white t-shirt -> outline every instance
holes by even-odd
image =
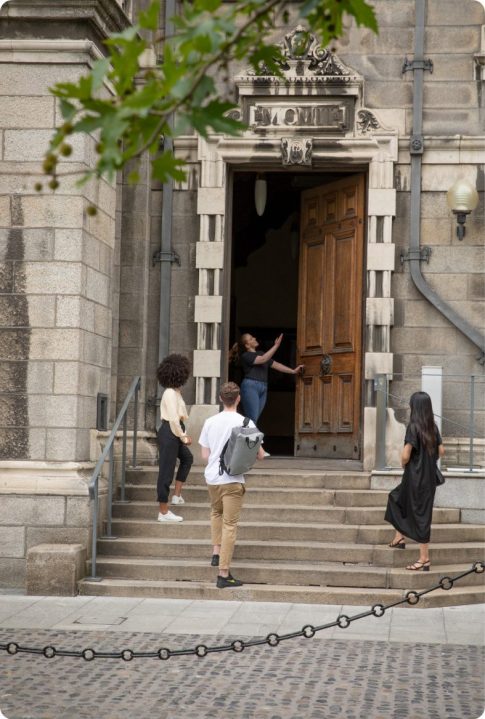
[[[243,426],[244,416],[235,411],[223,411],[218,414],[211,417],[206,420],[203,426],[199,440],[200,446],[210,449],[210,456],[204,474],[207,484],[216,485],[238,482],[244,483],[244,475],[228,475],[225,471],[221,476],[219,473],[219,464],[220,456],[225,444],[229,438],[233,427]],[[249,427],[255,427],[254,423],[250,420]]]

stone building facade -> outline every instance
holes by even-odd
[[[444,368],[443,433],[456,462],[467,440],[469,374],[483,379],[483,351],[416,289],[410,274],[411,136],[413,132],[414,70],[403,71],[404,59],[414,55],[415,0],[375,0],[380,35],[350,25],[330,53],[311,39],[304,60],[295,55],[296,23],[274,34],[286,50],[285,80],[255,77],[242,66],[233,68],[229,88],[249,129],[240,137],[178,138],[175,153],[188,161],[187,179],[173,191],[170,302],[160,307],[160,258],[163,188],[151,181],[149,164],[142,165],[139,185],[91,181],[81,189],[67,178],[55,194],[34,192],[49,138],[61,117],[49,89],[53,82],[78,78],[103,52],[103,38],[130,25],[132,13],[148,2],[10,0],[0,13],[0,581],[14,584],[23,575],[27,548],[41,542],[88,542],[91,512],[86,486],[95,457],[97,395],[109,395],[113,419],[135,374],[142,377],[139,423],[150,434],[155,425],[160,326],[169,336],[169,350],[190,356],[194,373],[185,390],[194,435],[203,419],[217,409],[218,383],[235,372],[227,363],[227,349],[241,331],[250,331],[266,343],[285,331],[280,362],[340,362],[351,344],[353,364],[336,373],[335,392],[324,371],[295,380],[273,378],[262,426],[277,453],[361,460],[366,468],[373,467],[375,438],[374,377],[381,372],[388,377],[393,409],[388,419],[391,436],[400,436],[405,400],[420,385],[423,365]],[[429,286],[483,337],[485,310],[484,259],[485,191],[485,10],[478,1],[427,0],[424,55],[434,71],[424,70],[420,245],[431,249],[419,264]],[[446,205],[446,190],[462,176],[479,191],[479,205],[467,219],[465,240],[457,240],[455,219]],[[94,139],[78,137],[64,167],[73,171],[93,165]],[[336,222],[334,260],[323,259],[323,276],[313,270],[323,256],[310,233],[328,230]],[[254,210],[254,186],[257,178],[266,179],[267,205],[261,217]],[[484,436],[485,392],[475,393],[476,433]],[[320,313],[334,344],[315,350],[321,339],[311,322]],[[336,418],[316,410],[312,402],[324,408],[328,396]],[[99,210],[94,218],[85,212],[90,203]],[[311,212],[326,214],[318,223]]]

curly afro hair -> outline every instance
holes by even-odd
[[[176,389],[182,387],[187,381],[189,377],[191,368],[188,358],[179,354],[170,354],[163,359],[157,369],[157,377],[158,381],[162,387]]]

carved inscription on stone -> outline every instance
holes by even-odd
[[[250,107],[249,124],[254,127],[289,127],[316,128],[332,130],[337,129],[341,131],[348,129],[348,107],[340,104],[296,105],[274,105],[258,104]]]

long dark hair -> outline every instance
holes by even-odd
[[[241,356],[246,350],[245,342],[249,335],[248,333],[244,333],[237,342],[233,344],[229,352],[229,363],[233,364],[238,365]]]
[[[436,450],[437,438],[436,433],[436,429],[431,399],[427,392],[419,391],[412,394],[410,401],[410,407],[411,411],[410,420],[410,425],[414,427],[421,440],[422,444],[429,454],[433,454]]]

